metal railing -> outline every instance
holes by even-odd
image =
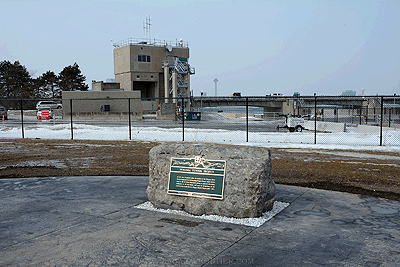
[[[113,41],[113,45],[115,49],[129,45],[133,45],[154,46],[160,46],[164,47],[169,46],[173,47],[188,48],[189,46],[188,42],[184,42],[179,40],[171,41],[162,40],[158,39],[138,38],[131,38],[131,37],[120,41],[114,42]]]

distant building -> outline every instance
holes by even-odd
[[[356,91],[351,90],[347,90],[341,93],[343,94],[341,95],[346,96],[356,96]]]
[[[120,88],[126,91],[132,91],[137,90],[141,92],[142,99],[181,97],[190,97],[190,75],[195,74],[194,69],[189,64],[189,49],[188,44],[182,41],[176,42],[157,41],[151,42],[130,38],[114,44],[114,66],[115,82],[120,84]]]
[[[188,43],[181,41],[163,41],[157,40],[151,41],[140,39],[129,38],[114,44],[114,71],[115,79],[109,79],[105,82],[92,80],[92,92],[107,92],[107,97],[111,99],[119,97],[132,97],[132,94],[119,94],[116,92],[135,92],[134,95],[141,99],[141,112],[146,113],[154,113],[160,108],[160,104],[166,104],[175,106],[177,102],[177,98],[186,97],[190,97],[190,75],[194,75],[195,71],[189,64],[189,50]],[[81,94],[77,92],[72,92],[65,95],[65,100],[82,98],[91,99],[91,95]],[[104,112],[103,105],[96,105],[90,110],[84,112]],[[118,104],[114,101],[112,105],[104,105],[110,108],[109,112],[119,111]],[[78,111],[76,106],[73,112]]]

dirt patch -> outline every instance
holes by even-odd
[[[0,178],[48,177],[55,176],[123,176],[148,175],[149,150],[158,143],[152,142],[80,140],[52,140],[30,139],[0,139]],[[400,201],[400,155],[392,152],[386,154],[381,152],[367,151],[348,151],[285,149],[271,149],[272,161],[272,176],[275,183],[339,191],[386,198]]]
[[[104,141],[68,140],[51,140],[29,139],[4,139],[0,141],[1,148],[0,151],[0,178],[67,176],[76,176],[117,175],[121,176],[140,175],[148,175],[148,152],[157,143],[145,142]]]
[[[324,189],[368,195],[387,198],[396,200],[400,200],[400,157],[391,152],[386,158],[380,151],[374,158],[374,152],[342,151],[328,151],[324,152],[324,150],[305,152],[304,151],[291,149],[287,151],[282,149],[272,149],[272,175],[277,183]]]

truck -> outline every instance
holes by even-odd
[[[289,129],[290,132],[302,132],[303,129],[305,129],[304,125],[305,121],[304,118],[299,118],[286,116],[285,123],[285,125],[283,126],[277,126],[278,132],[280,128],[285,128]]]

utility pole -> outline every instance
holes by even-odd
[[[219,81],[216,77],[213,81],[215,84],[215,96],[217,96],[217,82]]]

